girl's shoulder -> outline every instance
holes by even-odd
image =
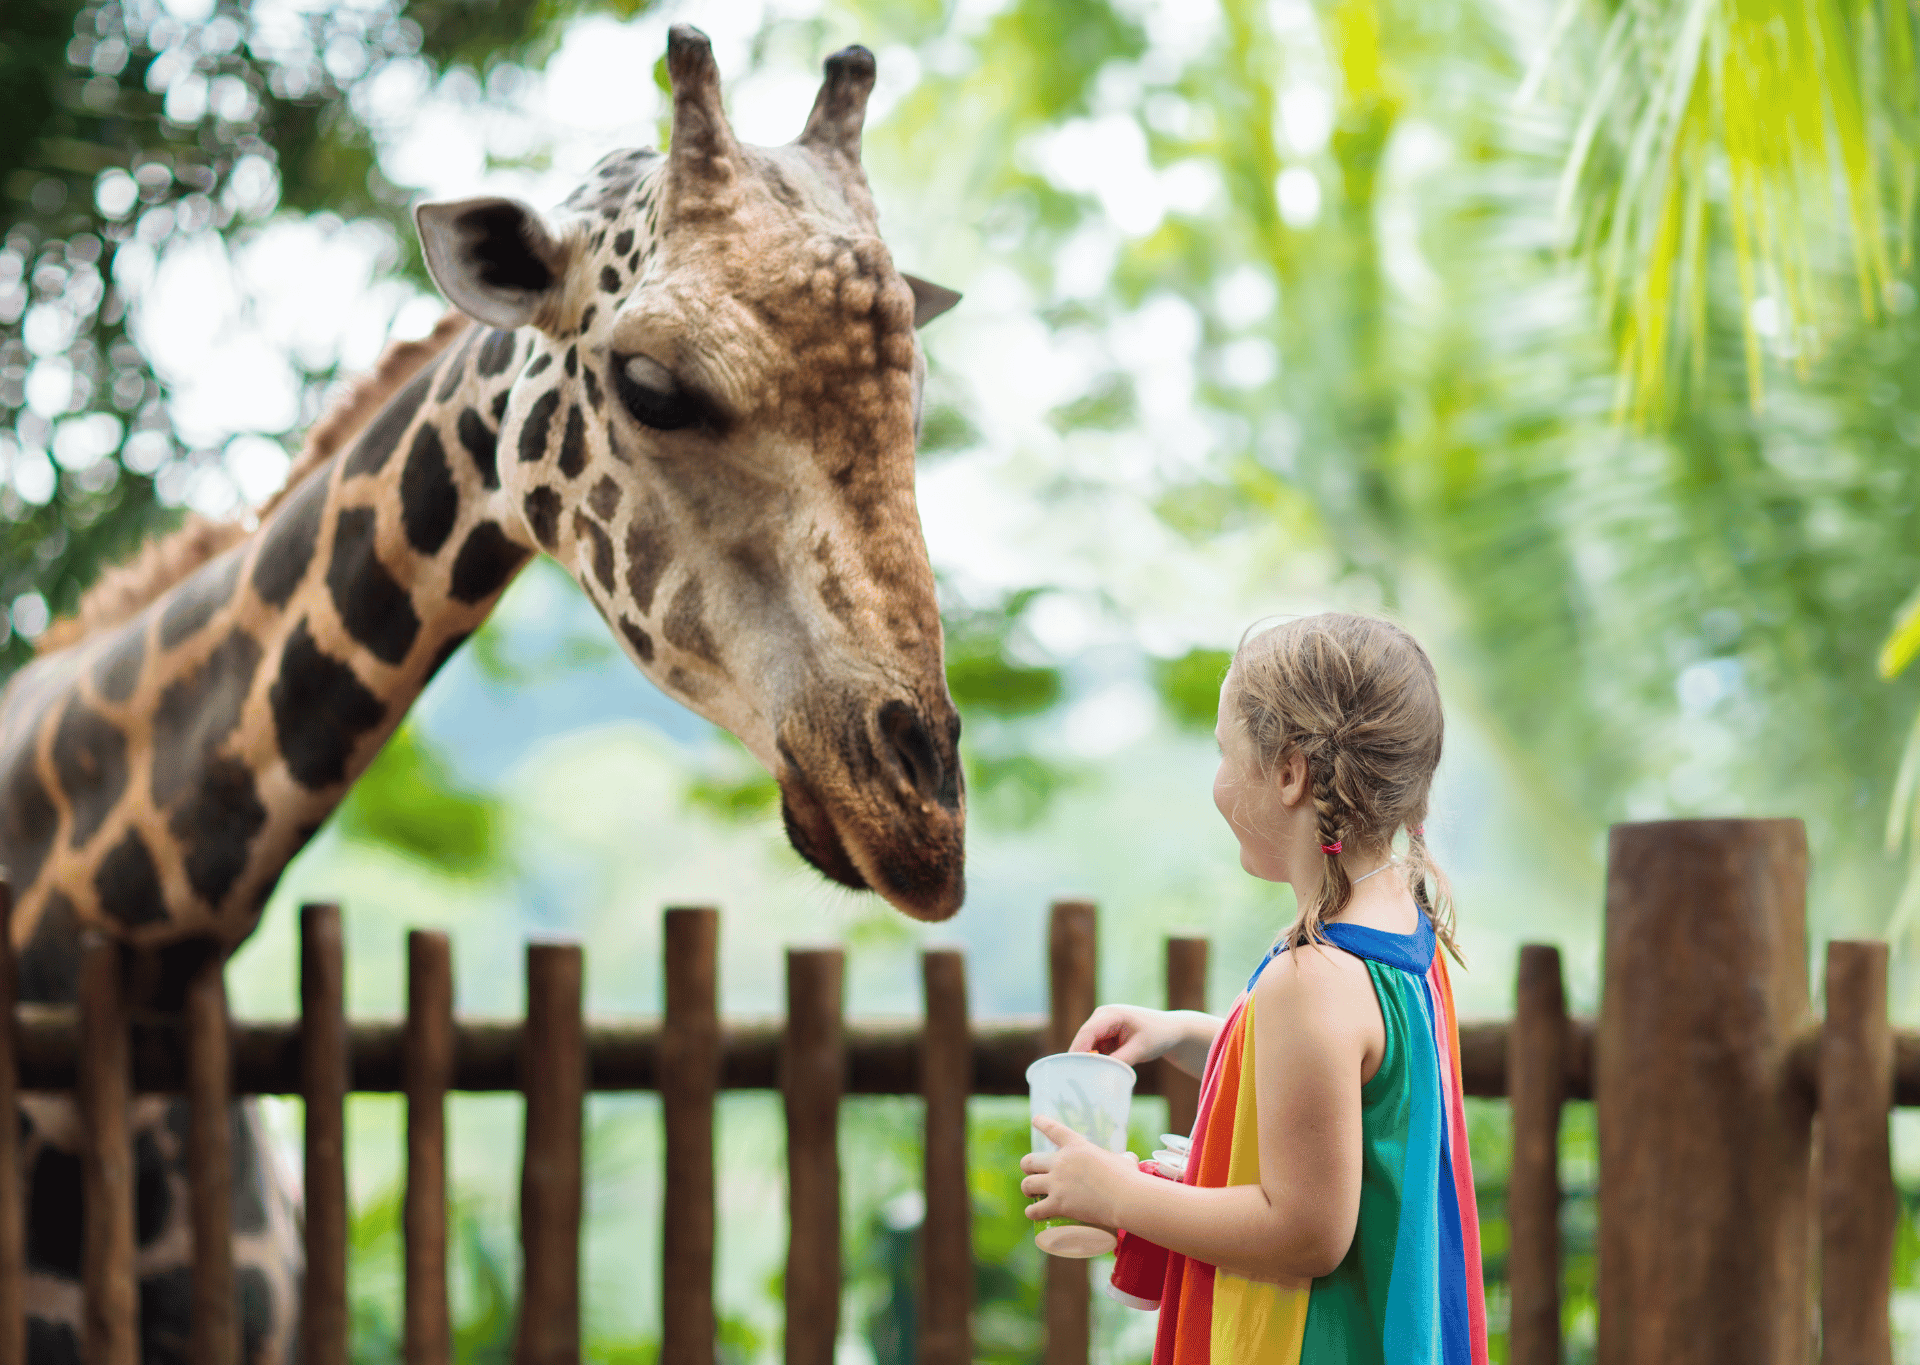
[[[1260,973],[1251,993],[1257,1016],[1263,1020],[1317,1018],[1330,1023],[1349,1015],[1361,1016],[1374,1006],[1374,990],[1366,961],[1331,944],[1307,944],[1277,953]]]

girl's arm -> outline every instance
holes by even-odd
[[[1129,1005],[1109,1005],[1098,1008],[1079,1029],[1067,1050],[1103,1052],[1136,1067],[1163,1056],[1178,1069],[1197,1079],[1202,1074],[1209,1050],[1224,1021],[1214,1016],[1197,1011],[1164,1011]]]
[[[1108,1152],[1045,1120],[1037,1123],[1063,1150],[1026,1157],[1022,1192],[1043,1198],[1027,1210],[1030,1218],[1070,1217],[1104,1226],[1126,1228],[1154,1242],[1242,1276],[1272,1281],[1304,1280],[1330,1273],[1345,1256],[1357,1223],[1361,1169],[1360,1091],[1364,1067],[1384,1044],[1384,1032],[1365,966],[1343,953],[1310,947],[1284,954],[1265,970],[1255,993],[1254,1060],[1262,1178],[1260,1184],[1201,1189],[1147,1176],[1126,1156]]]

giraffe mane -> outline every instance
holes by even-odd
[[[253,532],[242,520],[216,521],[191,512],[175,530],[147,539],[129,558],[105,570],[96,583],[86,590],[73,614],[51,623],[35,646],[37,655],[53,654],[133,617],[173,586]],[[424,339],[389,342],[370,372],[351,380],[311,427],[281,489],[253,512],[259,525],[314,472],[322,468],[369,423],[384,405],[472,323],[467,314],[451,309]]]

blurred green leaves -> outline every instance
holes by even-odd
[[[1180,725],[1198,731],[1212,731],[1216,723],[1220,688],[1233,659],[1230,651],[1196,647],[1178,658],[1152,660],[1152,676],[1155,687],[1168,713]]]
[[[1566,159],[1560,204],[1577,221],[1576,244],[1595,268],[1618,348],[1621,407],[1640,418],[1671,418],[1674,356],[1685,352],[1696,376],[1704,369],[1710,275],[1715,251],[1730,252],[1741,305],[1747,385],[1754,406],[1762,401],[1764,349],[1805,368],[1853,294],[1861,315],[1873,320],[1888,298],[1896,255],[1905,253],[1914,200],[1916,117],[1920,117],[1920,75],[1913,8],[1896,0],[1672,0],[1613,7],[1599,48],[1588,99]],[[1591,48],[1567,42],[1560,62],[1591,61]],[[1851,279],[1832,267],[1850,256]]]
[[[340,830],[348,837],[383,846],[453,876],[478,877],[494,869],[498,855],[499,808],[494,798],[464,789],[455,780],[445,760],[430,747],[412,724],[403,723],[351,790],[336,814]]]

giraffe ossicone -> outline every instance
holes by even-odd
[[[554,556],[578,581],[630,659],[674,698],[738,736],[779,781],[789,840],[823,874],[926,920],[949,917],[963,900],[964,798],[935,591],[914,498],[914,448],[926,367],[915,331],[958,297],[898,272],[883,242],[858,154],[874,59],[861,47],[834,55],[803,133],[781,148],[750,147],[733,137],[706,38],[680,25],[668,41],[674,107],[670,151],[616,151],[552,214],[498,196],[419,206],[415,216],[432,278],[463,314],[382,363],[378,412],[366,396],[316,431],[289,487],[250,530],[199,524],[143,560],[167,581],[136,586],[128,570],[0,694],[0,862],[11,876],[24,999],[71,1001],[83,933],[104,930],[128,946],[128,987],[143,1006],[172,1007],[197,966],[246,938],[281,872],[366,768],[423,688],[537,551]],[[49,1095],[25,1105],[34,1219],[28,1233],[35,1361],[70,1358],[78,1343],[71,1104]],[[168,1100],[143,1101],[142,1272],[148,1341],[185,1340],[183,1153]],[[286,1359],[299,1267],[290,1197],[257,1166],[258,1221],[242,1245],[249,1360]]]

